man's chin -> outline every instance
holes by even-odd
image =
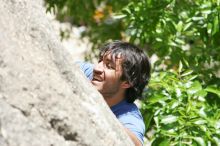
[[[98,81],[93,80],[90,82],[94,85],[98,84],[96,82]]]
[[[91,81],[91,82],[96,89],[100,92],[102,88],[101,83],[97,81]]]
[[[101,84],[101,82],[96,80],[92,80],[91,82],[94,86],[95,85]]]

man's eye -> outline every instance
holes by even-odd
[[[114,69],[114,67],[111,63],[107,63],[106,66],[108,69]]]

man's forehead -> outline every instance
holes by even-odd
[[[113,53],[109,51],[108,51],[104,53],[103,58],[103,59],[114,62],[115,64],[116,60],[121,60],[122,62],[122,57],[121,53]]]

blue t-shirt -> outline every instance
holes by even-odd
[[[135,104],[133,103],[129,103],[125,100],[124,100],[119,103],[111,107],[110,108],[119,121],[128,129],[137,136],[137,137],[142,143],[143,144],[144,133],[145,131],[145,126],[143,120],[143,118],[139,110]],[[93,69],[94,65],[89,63],[79,62],[77,62],[80,66],[81,69],[84,73],[88,79],[92,80],[93,76]]]

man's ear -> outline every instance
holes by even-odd
[[[121,85],[122,88],[126,89],[131,87],[132,85],[127,81],[123,81]]]

